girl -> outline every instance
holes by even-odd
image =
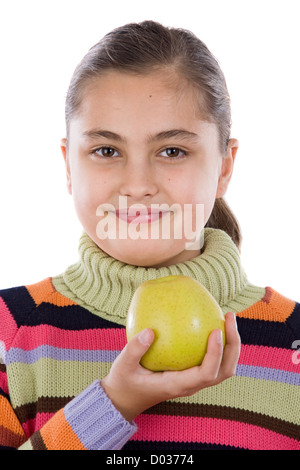
[[[272,290],[251,285],[241,265],[239,254],[241,239],[238,223],[223,199],[232,174],[239,141],[230,137],[230,101],[224,77],[216,60],[204,44],[190,32],[147,21],[139,24],[128,24],[109,33],[87,53],[73,74],[66,100],[66,138],[62,140],[61,147],[66,166],[67,186],[84,230],[79,246],[79,261],[60,274],[37,283],[0,291],[1,388],[0,439],[3,448],[55,450],[130,449],[172,450],[215,449],[300,449],[299,368],[296,348],[300,337],[299,305]],[[126,344],[125,323],[130,302],[136,288],[144,281],[169,275],[183,274],[196,279],[208,288],[226,314],[226,345],[223,352],[221,330],[211,332],[203,365],[182,371],[150,372],[138,363],[155,338],[153,331],[146,328]],[[186,206],[191,209],[190,220],[195,236],[195,244],[184,232],[180,238],[175,235],[176,221],[182,221]],[[144,236],[157,227],[159,236]],[[200,224],[196,214],[199,207],[203,209]],[[166,237],[164,220],[169,223]],[[198,244],[201,232],[203,242]]]

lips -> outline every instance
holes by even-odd
[[[145,223],[151,223],[156,221],[162,218],[162,216],[170,212],[171,211],[163,211],[158,209],[144,208],[140,210],[133,208],[135,209],[129,209],[123,210],[116,210],[116,216],[120,219],[128,223],[140,224]]]

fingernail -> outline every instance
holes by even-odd
[[[236,329],[237,329],[237,327],[236,314],[233,312],[229,312],[225,315],[229,315],[232,320],[234,324]]]
[[[138,338],[141,344],[149,346],[151,343],[151,335],[148,329],[144,329],[139,333]]]
[[[232,318],[234,322],[235,327],[237,330],[237,325],[236,314],[233,312],[231,312]]]
[[[223,337],[222,330],[218,329],[217,331],[216,338],[217,343],[221,344],[222,342],[223,344]]]

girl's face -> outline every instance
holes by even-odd
[[[191,87],[176,80],[167,80],[165,74],[154,72],[140,76],[112,71],[88,84],[85,90],[79,111],[70,123],[68,144],[64,138],[61,146],[66,164],[69,191],[73,196],[76,211],[85,231],[101,249],[113,257],[128,264],[147,267],[167,266],[191,259],[200,254],[200,246],[191,244],[192,234],[202,230],[211,213],[216,197],[221,197],[226,191],[232,172],[234,159],[238,144],[236,140],[230,140],[226,154],[221,154],[217,126],[200,119],[198,114],[195,93]]]

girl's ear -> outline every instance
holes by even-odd
[[[224,196],[227,190],[233,171],[234,164],[236,155],[239,145],[238,139],[230,139],[228,145],[226,155],[222,159],[222,164],[217,188],[216,199]]]
[[[65,138],[64,137],[61,141],[61,145],[60,145],[63,156],[65,163],[66,167],[67,183],[67,187],[69,194],[73,194],[72,193],[71,174],[69,160],[67,148],[67,139]]]

